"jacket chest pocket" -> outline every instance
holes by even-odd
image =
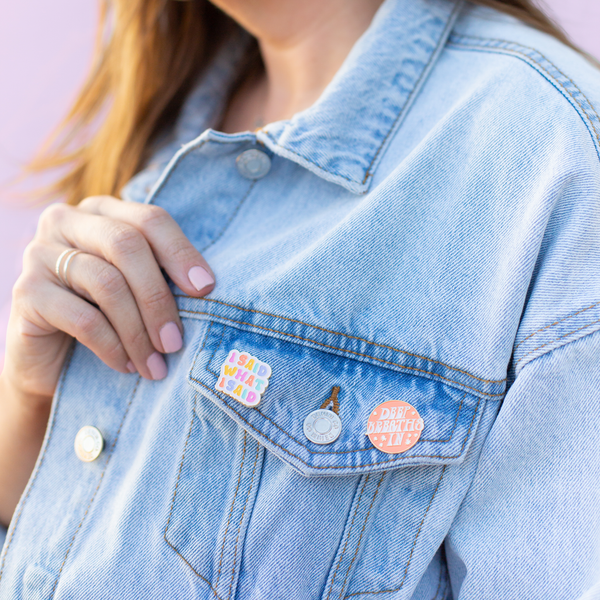
[[[216,316],[208,322],[187,379],[198,394],[166,534],[167,541],[218,598],[299,598],[328,600],[349,597],[408,598],[443,539],[453,512],[470,480],[469,447],[489,429],[497,404],[459,386],[450,386],[438,378],[412,374],[409,370],[330,344],[322,349],[314,341],[292,335],[272,322],[268,330]],[[418,441],[395,453],[381,451],[367,431],[367,423],[380,404],[397,399],[415,409],[420,419],[384,419],[388,424],[380,426],[379,438],[393,436],[395,445],[418,434]],[[330,440],[306,429],[307,417],[316,410],[328,410],[340,427]],[[233,398],[245,390],[247,402],[253,389],[260,395],[258,406],[248,406]],[[232,352],[246,369],[246,376],[233,371]],[[245,386],[253,371],[256,379],[261,365],[263,384]],[[181,314],[205,319],[200,310]],[[237,385],[224,387],[223,373]]]

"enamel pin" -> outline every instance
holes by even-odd
[[[262,362],[247,352],[241,352],[237,350],[231,350],[226,360],[221,366],[220,375],[215,385],[215,389],[233,398],[249,408],[258,406],[267,387],[269,378],[271,374],[271,367],[266,363]]]
[[[312,412],[306,417],[303,426],[304,433],[307,438],[315,444],[324,445],[332,443],[340,436],[342,425],[339,415],[339,406],[338,395],[340,388],[339,386],[334,386],[329,398],[325,400],[319,409]],[[331,406],[332,410],[327,409]]]
[[[411,405],[405,402],[397,400],[391,400],[378,405],[369,416],[366,434],[377,449],[388,454],[395,454],[407,451],[417,443],[424,427],[424,423],[416,409]]]

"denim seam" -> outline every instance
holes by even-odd
[[[176,167],[180,160],[195,150],[202,148],[205,144],[213,140],[205,139],[197,146],[188,149],[172,159],[170,167],[167,165],[168,171],[158,183],[157,187],[152,193],[151,197],[147,199],[147,204],[154,204],[155,201],[159,193],[168,182],[174,172]]]
[[[220,393],[190,375],[190,379],[214,394],[250,428],[258,434],[266,439],[275,446],[279,448],[286,454],[296,459],[312,469],[320,470],[333,469],[342,469],[355,470],[367,467],[384,465],[389,463],[418,458],[432,458],[451,459],[460,457],[465,446],[469,438],[472,427],[478,412],[478,408],[481,402],[481,398],[479,398],[468,430],[460,450],[458,454],[449,456],[439,455],[414,455],[403,457],[397,457],[393,459],[360,465],[354,466],[341,465],[321,466],[316,466],[310,465],[304,460],[273,440],[265,433],[253,425],[246,419],[234,408],[226,402]],[[342,454],[347,452],[331,453],[332,454]],[[312,454],[316,453],[305,449]]]
[[[52,417],[52,421],[49,426],[47,441],[34,474],[29,485],[26,493],[20,504],[19,510],[13,520],[10,535],[6,541],[3,549],[0,549],[4,557],[0,570],[0,583],[4,572],[6,558],[8,555],[8,551],[25,505],[27,501],[46,457],[48,445],[54,431],[54,426],[56,422],[56,415],[62,396],[66,375],[69,369],[74,352],[75,345],[72,344],[67,357],[61,378],[59,394],[56,399],[55,409]]]
[[[455,432],[458,420],[465,398],[467,394],[465,393],[461,399],[461,402],[457,411],[455,419],[452,430],[449,437],[445,439],[435,439],[433,440],[429,439],[425,439],[419,438],[418,441],[431,443],[447,443],[451,441]]]
[[[355,184],[360,184],[361,182],[353,179],[342,174],[333,172],[323,167],[317,163],[303,155],[285,146],[281,145],[273,135],[268,130],[264,129],[260,131],[262,131],[265,135],[271,139],[274,145],[287,151],[295,155],[320,169],[325,172]]]
[[[370,447],[351,450],[339,451],[318,451],[310,450],[309,447],[285,430],[257,407],[252,410],[260,415],[296,443],[304,448],[312,454],[319,455],[334,455],[351,454],[359,452],[363,452],[373,450]],[[435,440],[419,439],[417,443],[421,442],[440,443],[447,443],[451,441],[455,431],[458,417],[466,396],[466,392],[462,398],[455,419],[454,424],[450,438],[443,440]],[[205,370],[219,379],[220,375],[210,368],[210,364],[214,358],[216,352],[221,346],[225,329],[223,325],[223,331],[218,343],[215,346],[212,356],[205,364]],[[193,362],[195,368],[196,361]]]
[[[568,81],[573,87],[586,101],[592,109],[591,114],[600,120],[591,103],[575,83],[539,51],[507,40],[456,35],[456,38],[466,40],[479,40],[489,42],[493,45],[476,44],[476,41],[469,43],[450,40],[449,45],[465,50],[489,52],[515,56],[527,63],[535,65],[538,72],[565,97],[575,110],[591,136],[596,138],[597,143],[592,139],[597,154],[600,159],[600,136],[588,112],[565,85],[557,79],[537,60],[522,50],[529,50],[536,53]],[[498,46],[503,43],[515,46],[521,50]],[[590,122],[588,123],[578,111],[575,104]]]
[[[408,561],[405,567],[403,577],[399,587],[394,589],[381,590],[377,591],[366,591],[356,592],[346,595],[345,598],[362,595],[370,595],[395,592],[401,590],[406,579],[416,545],[418,540],[426,518],[439,488],[446,471],[447,466],[444,466],[441,473],[426,510],[423,516],[416,534],[409,554]]]
[[[169,514],[163,535],[165,541],[195,574],[206,583],[217,600],[222,600],[208,579],[200,574],[167,538],[167,534],[171,519],[178,491],[178,488],[187,450],[187,446],[190,438],[194,422],[197,417],[194,409],[192,409],[192,416],[186,439],[184,446],[183,453],[180,463],[174,491]]]
[[[230,509],[223,538],[216,581],[214,585],[215,589],[217,589],[219,584],[225,547],[230,524],[234,509],[242,477],[244,464],[246,455],[247,439],[247,434],[244,430],[244,436],[242,456],[236,487]]]
[[[448,35],[463,4],[463,0],[456,0],[454,8],[448,19],[445,27],[420,74],[411,91],[406,101],[401,108],[384,139],[377,150],[367,169],[365,176],[362,182],[363,186],[373,174],[372,170],[385,144],[395,130],[402,117],[406,115],[411,106],[414,99],[419,91],[424,80],[429,74],[429,68],[432,63],[438,56],[438,52],[441,47],[447,43]]]
[[[371,511],[386,473],[384,471],[379,480],[375,492],[373,496],[367,513],[365,517],[358,541],[356,547],[355,552],[349,565],[347,571],[340,593],[339,598],[341,600],[343,597],[344,591],[353,566],[361,546],[363,537],[369,518]]]
[[[89,501],[84,514],[78,526],[73,535],[56,578],[54,585],[50,594],[50,598],[54,597],[58,583],[64,567],[68,559],[70,551],[81,528],[92,506],[96,496],[100,488],[111,458],[113,454],[123,426],[128,415],[130,408],[138,389],[142,377],[138,375],[138,378],[122,418],[109,452],[103,469],[96,488],[93,493]]]
[[[364,480],[363,485],[355,506],[350,525],[341,554],[337,562],[336,568],[334,572],[327,596],[326,600],[329,600],[332,592],[336,577],[344,557],[354,526],[355,519],[358,513],[362,499],[363,494],[366,488],[366,486],[370,478],[371,474],[368,474]]]
[[[581,314],[596,307],[600,306],[600,302],[597,302],[592,305],[578,311],[570,314],[558,320],[535,331],[523,339],[520,343],[516,345],[514,349],[515,351],[525,342],[532,337],[541,332],[551,328],[563,322]]]
[[[250,496],[254,483],[254,479],[260,451],[260,446],[257,441],[256,446],[256,454],[251,477],[250,484],[249,484],[245,502],[239,522],[234,553],[230,584],[228,598],[231,599],[232,592],[235,573],[237,553],[239,540],[244,517]],[[247,434],[245,431],[245,437]]]
[[[250,195],[256,184],[256,180],[250,184],[248,189],[221,230],[216,237],[201,250],[202,255],[205,252],[220,240],[221,238],[229,228],[242,207]]]
[[[473,391],[479,394],[492,397],[499,397],[505,394],[499,393],[494,394],[481,391],[473,387],[432,372],[399,363],[396,363],[362,353],[346,349],[340,348],[320,342],[270,328],[225,317],[206,312],[181,309],[181,312],[193,314],[205,315],[211,317],[216,317],[238,324],[253,327],[281,335],[301,340],[334,350],[348,354],[352,354],[393,366],[425,374],[431,377],[435,377]]]
[[[596,324],[600,323],[600,318],[599,320],[594,321],[560,336],[537,347],[532,350],[519,359],[515,365],[516,368],[521,362],[532,354],[545,347],[553,344],[563,339],[581,331]],[[549,350],[545,352],[534,358],[538,358],[550,352],[552,350]],[[573,340],[569,342],[566,342],[559,347],[563,346],[582,338],[577,338],[577,340]],[[590,332],[583,337],[590,335],[596,331],[595,329],[594,331]]]
[[[420,355],[408,352],[391,346],[370,341],[363,338],[309,324],[302,321],[291,318],[269,313],[255,309],[247,308],[214,299],[206,298],[202,298],[203,301],[218,304],[246,312],[254,313],[291,322],[327,333],[332,334],[366,343],[373,346],[394,351],[415,358],[428,361],[433,364],[438,364],[452,370],[463,374],[483,383],[504,383],[508,378],[497,380],[486,379],[478,377],[468,372],[439,361]],[[185,312],[193,314],[200,314],[212,316],[218,316],[205,312],[182,309]],[[193,300],[199,300],[197,298],[181,294],[175,294],[176,298],[181,298]],[[221,317],[232,321],[234,320],[226,317]],[[277,333],[284,333],[275,330],[271,330]],[[242,323],[248,325],[252,326],[254,324]]]
[[[403,116],[406,115],[407,111],[411,106],[414,98],[421,88],[421,85],[424,79],[429,73],[429,68],[432,62],[437,58],[439,48],[445,44],[450,30],[463,3],[461,0],[457,0],[454,9],[447,19],[447,23],[430,53],[429,57],[418,78],[412,87],[411,91],[406,100],[399,109],[399,113],[395,117],[382,141],[377,148],[366,170],[362,181],[354,179],[333,171],[324,167],[302,154],[285,146],[280,144],[276,138],[266,129],[260,130],[269,137],[275,145],[299,157],[323,171],[337,177],[340,177],[345,180],[360,185],[365,185],[373,175],[372,169],[383,148]]]

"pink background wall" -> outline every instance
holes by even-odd
[[[20,168],[64,114],[90,62],[96,11],[96,0],[20,0],[3,4],[0,25],[0,227],[0,364],[12,285],[19,273],[22,250],[33,234],[39,209],[23,207],[23,201],[17,201],[4,185],[18,173]],[[600,58],[600,2],[596,0],[547,0],[546,6],[578,44]],[[32,187],[36,183],[31,181],[27,185]]]

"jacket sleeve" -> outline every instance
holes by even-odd
[[[461,600],[516,599],[591,600],[600,596],[600,333],[597,331],[536,358],[523,367],[506,396],[496,421],[483,448],[477,473],[447,537],[446,548],[454,598]]]
[[[0,555],[5,542],[6,536],[7,531],[1,526],[0,527]]]

